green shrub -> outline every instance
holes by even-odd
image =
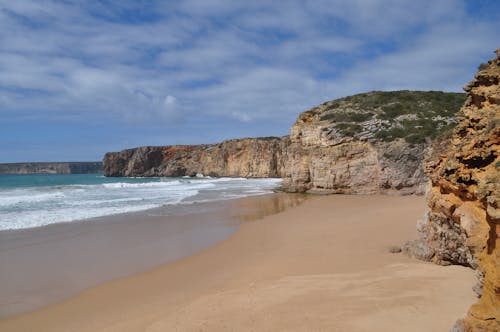
[[[387,106],[382,106],[383,113],[381,115],[380,113],[380,118],[385,119],[393,119],[401,115],[410,113],[412,111],[399,103],[395,103],[397,104],[385,105]]]
[[[343,135],[347,136],[351,136],[351,137],[360,132],[362,128],[361,126],[357,124],[347,123],[340,123],[335,126],[336,130],[337,128]]]
[[[427,137],[436,138],[454,128],[455,124],[448,125],[444,120],[433,120],[434,117],[439,116],[446,118],[454,118],[466,99],[465,94],[461,93],[446,93],[438,91],[391,91],[387,92],[377,91],[350,96],[326,103],[328,112],[321,115],[320,120],[335,123],[337,128],[344,133],[349,135],[360,131],[361,127],[357,124],[365,121],[375,116],[388,122],[383,122],[375,136],[382,140],[391,141],[397,138],[404,138],[411,143],[422,143]],[[415,115],[413,120],[395,121],[398,116],[409,114]],[[357,111],[343,111],[343,107],[347,105]]]
[[[488,68],[488,64],[486,63],[482,63],[478,66],[478,70],[484,70]]]
[[[327,114],[322,114],[320,117],[320,121],[331,120],[335,117],[335,113],[325,113]]]
[[[323,114],[320,118],[321,121],[329,120],[332,122],[362,122],[367,120],[373,117],[373,113],[369,113],[345,112],[336,112],[334,113],[329,113]]]
[[[257,137],[257,139],[266,140],[278,140],[282,139],[280,137],[272,136],[267,136],[263,137]]]
[[[413,133],[415,134],[411,134],[405,137],[405,139],[408,143],[415,144],[424,143],[426,139],[426,136],[421,133]]]
[[[373,117],[373,113],[350,113],[350,120],[354,122],[363,122],[368,120]]]

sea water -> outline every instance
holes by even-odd
[[[146,210],[164,206],[221,200],[269,193],[280,184],[280,179],[213,178],[200,175],[196,177],[168,178],[111,178],[98,174],[79,174],[63,175],[32,174],[28,175],[0,175],[0,230],[9,230],[38,227],[56,223],[67,222],[130,212]]]

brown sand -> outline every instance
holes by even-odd
[[[447,331],[457,318],[464,315],[474,299],[471,288],[474,282],[473,271],[458,266],[442,267],[409,259],[400,254],[389,254],[388,248],[415,237],[415,221],[422,215],[425,208],[423,197],[370,196],[328,196],[310,198],[302,205],[257,221],[245,223],[231,238],[203,252],[147,272],[109,282],[89,289],[70,299],[34,312],[0,321],[0,331],[317,331]]]
[[[233,234],[242,222],[254,220],[283,211],[288,207],[300,204],[308,196],[302,195],[270,194],[229,200],[163,207],[146,211],[98,218],[76,222],[65,223],[30,229],[0,232],[0,319],[34,310],[53,303],[59,302],[77,294],[83,290],[110,280],[135,274],[194,254],[211,247]]]

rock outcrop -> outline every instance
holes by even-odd
[[[418,223],[417,228],[421,235],[420,239],[406,245],[405,250],[416,257],[440,264],[461,264],[476,269],[480,281],[474,288],[480,297],[477,303],[471,307],[466,318],[456,323],[453,331],[500,331],[500,148],[500,49],[496,58],[481,66],[475,77],[464,89],[467,93],[467,99],[458,117],[458,124],[454,131],[451,141],[447,147],[435,152],[436,158],[428,163],[427,167],[431,181],[427,199],[430,210],[422,221]]]
[[[102,173],[103,166],[101,162],[35,162],[31,163],[10,163],[0,164],[0,174],[85,174]]]
[[[392,92],[372,92],[343,98],[325,103],[301,114],[291,129],[284,188],[288,191],[306,191],[318,193],[374,194],[379,193],[420,194],[424,192],[427,178],[421,164],[432,140],[441,133],[455,125],[454,116],[465,99],[464,95],[431,91],[427,92],[409,91],[394,91]]]
[[[284,152],[288,143],[288,138],[269,137],[267,138],[255,138],[228,140],[218,144],[196,145],[185,145],[154,147],[143,147],[125,150],[118,152],[107,153],[104,158],[104,175],[109,176],[190,176],[200,174],[218,177],[246,177],[251,178],[284,177]]]
[[[395,193],[402,194],[423,193],[427,180],[422,163],[432,140],[455,124],[454,116],[465,99],[464,94],[436,92],[401,91],[387,92],[371,92],[343,98],[325,103],[301,114],[291,129],[289,137],[228,140],[218,144],[185,146],[144,147],[105,154],[104,160],[104,175],[109,176],[179,176],[201,174],[215,176],[244,177],[283,177],[283,190],[291,192],[338,193]]]

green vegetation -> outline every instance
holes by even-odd
[[[433,139],[451,130],[454,126],[455,115],[463,104],[466,98],[464,93],[448,93],[437,91],[405,91],[398,91],[382,92],[378,91],[355,95],[324,103],[319,119],[321,121],[330,121],[341,133],[355,137],[359,133],[364,130],[363,123],[373,119],[370,129],[376,138],[386,141],[391,141],[398,138],[404,138],[407,142],[415,144],[425,142],[427,138]]]
[[[478,70],[484,70],[488,68],[488,63],[482,63],[478,66]]]
[[[461,106],[465,100],[465,93],[447,93],[439,91],[412,91],[404,90],[402,91],[394,91],[384,92],[378,91],[355,95],[340,99],[337,101],[346,101],[357,105],[360,109],[371,110],[393,104],[398,104],[404,109],[406,114],[411,113],[419,113],[423,111],[429,111],[444,116],[452,116]]]
[[[427,138],[433,139],[450,131],[454,126],[454,124],[448,124],[444,121],[429,121],[429,119],[419,119],[415,120],[405,120],[400,123],[400,126],[389,129],[383,129],[378,131],[375,136],[385,141],[391,141],[397,138],[405,138],[406,141],[413,144],[424,143]]]
[[[361,131],[362,127],[361,126],[357,124],[347,123],[341,123],[335,126],[343,135],[350,136],[354,136]]]
[[[337,112],[335,113],[327,113],[321,116],[320,119],[322,121],[326,120],[330,120],[330,122],[363,122],[373,117],[373,113],[368,113],[370,112],[365,113],[351,112]]]
[[[255,139],[268,140],[277,140],[281,139],[281,137],[271,136],[267,136],[263,137],[258,137]]]
[[[411,112],[408,108],[403,105],[399,103],[394,103],[396,104],[385,105],[381,107],[381,108],[383,112],[377,116],[380,118],[385,119],[392,119],[397,117],[398,116],[411,113]]]

